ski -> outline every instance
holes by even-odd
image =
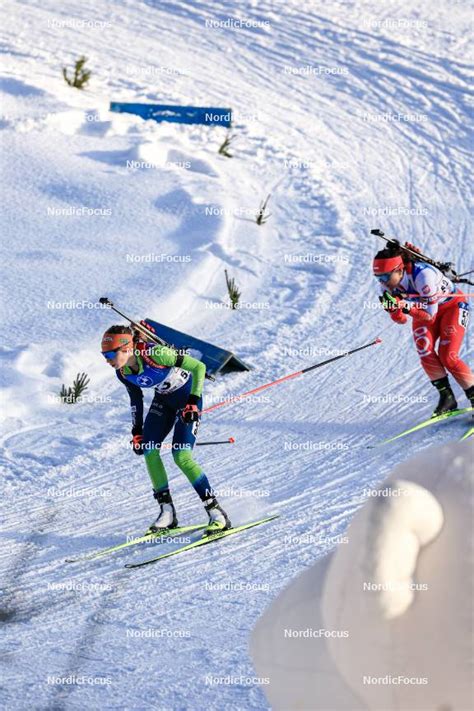
[[[137,563],[130,563],[125,565],[126,568],[137,568],[145,566],[166,558],[218,541],[225,537],[239,533],[243,531],[271,521],[279,517],[278,514],[263,519],[229,529],[223,532],[204,537],[194,542],[170,552],[165,553],[153,558]]]
[[[178,527],[171,529],[167,529],[162,532],[152,534],[148,534],[134,539],[130,541],[103,549],[75,558],[70,558],[65,561],[69,563],[92,560],[135,545],[153,540],[170,537],[174,538],[182,534],[204,529],[207,524],[198,524],[188,526]]]
[[[474,436],[474,426],[471,426],[471,427],[467,429],[465,433],[460,437],[459,441],[463,441],[473,436]]]
[[[457,409],[428,419],[394,436],[381,441],[373,445],[368,445],[368,448],[374,448],[389,443],[405,436],[421,429],[453,417],[474,411],[472,407]]]

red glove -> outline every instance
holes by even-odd
[[[135,434],[132,439],[131,442],[133,450],[137,455],[142,455],[144,454],[143,443],[143,435],[141,434]]]
[[[413,244],[409,242],[405,242],[405,245],[403,245],[412,251],[421,254],[421,250],[416,246]]]
[[[396,310],[394,311],[390,311],[389,314],[392,320],[397,323],[401,324],[405,324],[407,322],[408,318],[406,314],[401,310]]]
[[[184,423],[198,422],[200,414],[197,404],[199,397],[191,394],[188,399],[188,402],[181,412],[181,418]]]

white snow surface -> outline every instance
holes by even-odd
[[[5,622],[1,704],[8,709],[265,709],[269,707],[248,655],[248,636],[258,617],[289,580],[335,546],[364,500],[364,492],[382,481],[395,464],[429,444],[457,438],[464,428],[457,420],[380,449],[366,446],[430,415],[435,396],[419,366],[408,327],[397,327],[380,310],[369,263],[382,244],[368,234],[372,226],[416,244],[436,258],[454,260],[461,272],[473,266],[469,239],[469,6],[467,2],[336,1],[322,3],[306,0],[189,2],[148,0],[8,1],[3,2],[1,89],[3,246],[2,315],[2,434],[0,455],[3,478],[2,618]],[[147,546],[89,563],[65,564],[64,559],[140,535],[157,514],[143,461],[129,450],[129,398],[99,354],[101,332],[120,319],[96,304],[104,294],[136,319],[147,316],[230,349],[255,367],[250,372],[224,376],[204,387],[208,405],[382,336],[382,344],[207,415],[200,428],[201,441],[235,437],[235,445],[198,448],[196,454],[235,524],[280,512],[279,520],[200,550],[131,572],[122,565],[151,556]],[[226,134],[224,128],[162,124],[108,111],[109,100],[231,107],[236,117],[232,160],[216,153]],[[203,521],[202,506],[184,476],[165,454],[181,525]],[[56,401],[59,388],[84,370],[91,379],[86,402],[69,406]],[[93,76],[86,91],[68,88],[60,73],[84,53]],[[235,312],[221,306],[226,300],[224,268],[235,278],[249,307]],[[270,191],[271,218],[263,227],[251,223],[257,207]],[[255,20],[256,28],[210,28],[205,21]],[[174,255],[187,261],[147,261],[148,255]],[[66,214],[80,208],[94,209],[105,214]],[[143,161],[145,168],[129,168],[126,161]],[[315,261],[294,260],[309,254]]]

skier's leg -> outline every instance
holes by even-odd
[[[145,420],[143,432],[143,446],[145,453],[145,462],[155,493],[168,489],[168,480],[167,473],[163,464],[160,453],[161,446],[163,441],[172,428],[175,416],[175,413],[155,396]]]
[[[203,471],[199,464],[194,460],[192,451],[195,443],[200,422],[200,420],[193,423],[184,423],[179,416],[175,425],[173,437],[172,450],[173,458],[176,464],[185,475],[199,496],[203,501],[214,495],[207,476]],[[199,402],[198,407],[200,410],[203,402]]]
[[[231,523],[226,513],[218,503],[215,493],[210,484],[207,476],[197,462],[193,459],[192,452],[196,439],[199,422],[189,423],[183,423],[179,417],[175,426],[173,438],[173,457],[176,464],[186,476],[203,502],[209,518],[209,523],[204,534],[210,535],[231,527]],[[202,410],[202,399],[198,404],[198,408]]]
[[[439,393],[439,398],[438,403],[433,412],[433,416],[439,415],[457,408],[457,403],[449,382],[446,370],[442,362],[435,349],[435,344],[439,336],[441,314],[439,312],[436,319],[433,324],[427,324],[414,319],[412,324],[414,341],[420,360],[422,366],[432,383]]]
[[[143,438],[145,453],[145,461],[152,484],[154,497],[160,506],[160,513],[158,517],[146,533],[152,533],[162,529],[172,528],[178,525],[176,513],[169,489],[167,473],[161,458],[160,451],[162,442],[172,428],[175,417],[175,411],[167,407],[156,395],[145,420]]]
[[[459,357],[459,353],[466,330],[469,316],[469,303],[457,300],[454,304],[444,309],[440,316],[440,335],[439,356],[443,365],[453,376],[466,393],[467,397],[472,401],[474,394],[473,390],[474,384],[474,374],[468,364]]]
[[[447,373],[439,357],[435,350],[435,345],[436,341],[439,336],[439,330],[438,317],[434,324],[426,324],[416,319],[413,319],[412,328],[415,345],[422,366],[429,379],[433,381],[446,377]]]

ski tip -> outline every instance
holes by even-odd
[[[379,337],[378,336],[375,340],[375,344],[379,344],[382,343],[382,339]]]
[[[230,442],[228,443],[235,443],[235,441],[234,437],[229,437],[228,441]]]

